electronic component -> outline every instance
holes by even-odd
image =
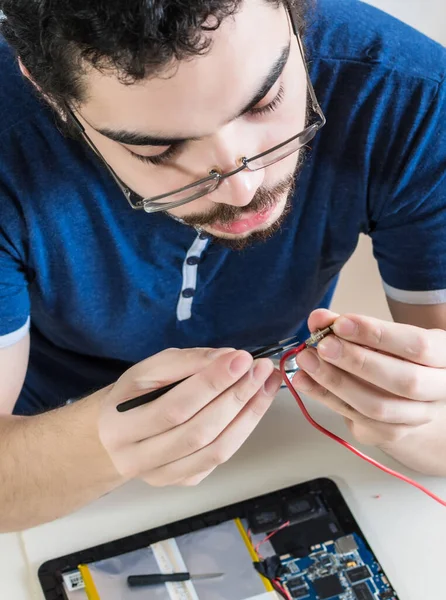
[[[296,588],[292,590],[289,589],[289,593],[290,593],[293,599],[302,599],[309,596],[309,592],[308,588],[304,587],[300,587],[302,588]]]
[[[315,590],[317,594],[319,600],[328,600],[328,599],[342,594],[345,590],[344,586],[341,583],[339,578],[337,574],[333,574],[318,579],[314,579],[312,583]]]
[[[78,565],[106,563],[110,558],[118,563],[118,570],[128,568],[128,552],[142,553],[144,564],[156,569],[157,561],[155,556],[147,555],[147,544],[157,540],[170,548],[170,542],[175,542],[180,553],[187,550],[187,565],[193,558],[195,550],[200,554],[215,558],[219,567],[231,576],[215,582],[215,586],[228,586],[228,592],[221,590],[221,597],[232,598],[234,586],[238,587],[238,576],[243,583],[243,597],[275,596],[265,592],[265,582],[257,572],[261,570],[271,577],[270,583],[277,592],[295,600],[322,600],[315,590],[318,585],[324,600],[356,600],[361,592],[374,600],[398,600],[398,596],[386,578],[380,564],[362,535],[358,525],[334,483],[328,479],[323,478],[248,500],[204,514],[120,540],[48,561],[39,568],[39,579],[47,600],[85,594],[78,586],[83,584],[78,571]],[[364,591],[364,581],[350,584],[346,572],[366,564],[372,574],[366,581],[370,591]],[[318,506],[323,508],[323,514],[295,524],[289,517],[318,512]],[[339,590],[339,581],[342,586],[342,593],[330,597],[326,596]],[[228,541],[227,531],[229,527],[235,536]],[[296,497],[306,499],[303,503],[292,502]],[[326,590],[331,580],[336,589]],[[107,577],[111,574],[103,568],[102,572]],[[254,532],[252,525],[256,526],[262,531]],[[72,592],[68,590],[68,586],[78,588]],[[252,580],[252,591],[246,584]],[[240,551],[233,551],[233,542]],[[307,501],[316,498],[315,504]],[[67,584],[62,578],[67,575]],[[214,550],[220,553],[214,557]],[[351,586],[356,586],[356,594]]]
[[[287,587],[289,592],[293,599],[299,599],[304,598],[309,595],[309,590],[305,583],[304,578],[298,577],[300,578],[295,578],[287,582]]]
[[[306,585],[306,581],[305,581],[304,577],[299,576],[297,577],[293,577],[292,579],[288,579],[287,584],[290,588],[292,586],[295,587],[301,587]]]
[[[353,535],[347,535],[336,540],[335,545],[336,551],[340,554],[350,554],[356,551],[358,548],[357,544]]]
[[[330,555],[327,554],[320,557],[320,564],[325,568],[330,568],[332,565],[332,560]]]
[[[283,554],[279,558],[286,570],[285,574],[279,578],[281,583],[290,593],[290,597],[308,600],[397,600],[397,596],[376,560],[364,541],[359,535],[353,534],[339,539],[335,542],[331,541],[311,546],[309,554],[301,557],[290,554]],[[286,529],[292,534],[292,526]],[[290,592],[293,588],[294,594]]]
[[[284,522],[280,505],[275,506],[263,507],[256,507],[249,515],[248,519],[250,528],[254,534],[271,531],[281,526]]]
[[[290,574],[294,574],[299,572],[299,568],[297,566],[294,562],[288,562],[287,564]]]
[[[85,586],[82,576],[79,570],[75,570],[68,573],[63,574],[62,577],[68,591],[74,591],[78,589],[82,589],[86,587]]]
[[[315,518],[327,513],[327,510],[320,498],[317,495],[309,494],[298,498],[290,500],[286,503],[285,509],[286,513],[286,519],[293,523],[298,523]]]
[[[372,593],[367,583],[363,582],[352,586],[353,595],[356,600],[376,600],[376,596]]]
[[[277,555],[274,555],[253,563],[254,568],[262,575],[268,579],[273,580],[286,575],[290,572],[290,568],[284,564],[281,560]]]
[[[299,523],[320,517],[327,514],[327,509],[319,496],[315,494],[309,494],[283,502],[278,502],[277,504],[265,507],[263,506],[255,507],[248,516],[248,520],[250,528],[254,534],[271,531],[278,528],[286,522],[293,524]]]
[[[315,507],[313,503],[309,497],[301,497],[299,498],[293,499],[287,503],[288,514],[291,516],[299,515],[304,515],[311,514]]]
[[[353,584],[363,581],[371,577],[370,571],[366,565],[362,565],[352,569],[346,572],[346,575],[350,583]]]

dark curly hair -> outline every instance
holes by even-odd
[[[64,106],[66,102],[80,102],[85,92],[82,76],[88,63],[101,71],[113,70],[124,83],[130,83],[158,74],[173,61],[183,60],[206,51],[209,46],[209,41],[204,32],[217,29],[224,19],[236,13],[244,0],[0,0],[0,9],[4,14],[4,18],[0,23],[0,32],[15,51],[43,93],[57,105]],[[304,4],[306,0],[300,0],[297,10],[303,25]],[[287,0],[263,0],[278,7]]]

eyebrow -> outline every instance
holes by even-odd
[[[200,137],[159,137],[136,132],[121,130],[114,130],[107,128],[99,128],[95,131],[114,141],[124,144],[138,146],[167,146],[180,144],[189,141],[196,141]],[[258,102],[264,98],[280,77],[287,63],[290,53],[291,41],[282,51],[278,59],[274,64],[265,78],[261,86],[248,103],[235,117],[228,119],[227,123],[242,116],[251,110]]]

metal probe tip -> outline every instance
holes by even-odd
[[[311,336],[305,341],[305,345],[308,347],[316,345],[318,343],[324,338],[331,333],[333,333],[333,331],[331,327],[327,327],[322,330],[317,330],[311,334]]]

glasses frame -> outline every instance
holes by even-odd
[[[106,160],[92,141],[71,108],[67,105],[65,109],[79,130],[83,138],[105,166],[125,197],[132,209],[137,210],[144,210],[149,213],[164,211],[186,204],[215,191],[222,181],[246,169],[250,169],[249,164],[262,158],[284,147],[300,137],[305,137],[305,143],[277,159],[256,169],[251,167],[251,170],[259,170],[277,162],[296,152],[312,139],[326,123],[326,119],[317,99],[307,65],[303,43],[299,33],[297,20],[287,0],[285,6],[291,22],[293,33],[297,40],[305,71],[309,97],[312,109],[319,119],[315,122],[309,125],[302,131],[269,149],[250,158],[243,157],[240,159],[241,165],[232,171],[221,173],[215,169],[211,170],[207,176],[187,185],[154,197],[144,198],[129,188],[120,178]],[[199,192],[181,200],[159,204],[159,201],[179,193],[206,185],[212,184],[209,190]]]

